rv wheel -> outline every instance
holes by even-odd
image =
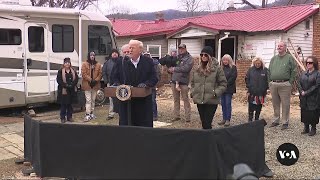
[[[104,89],[102,88],[100,88],[97,92],[96,101],[94,102],[98,105],[101,105],[105,102],[106,98],[104,93]]]

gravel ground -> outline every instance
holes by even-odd
[[[298,97],[292,97],[291,114],[289,129],[285,130],[280,130],[280,127],[272,128],[268,127],[272,120],[273,110],[270,101],[270,96],[268,96],[268,101],[262,110],[261,118],[265,118],[268,124],[265,128],[265,140],[266,162],[269,167],[276,175],[271,179],[314,179],[320,176],[320,135],[316,134],[313,138],[306,135],[301,135],[302,125],[300,121],[300,109],[298,105],[299,102]],[[300,157],[297,163],[291,166],[284,166],[279,163],[276,158],[276,149],[282,144],[287,142],[295,144],[298,148],[300,152]],[[172,100],[172,96],[168,88],[159,89],[158,105],[159,115],[158,121],[169,122],[172,118],[172,111],[173,105]],[[241,90],[237,90],[237,94],[234,95],[233,106],[233,113],[231,125],[246,123],[247,119],[247,105],[245,101],[245,91]],[[182,120],[174,122],[169,128],[201,128],[199,117],[196,107],[193,103],[192,106],[192,121],[187,123]],[[19,170],[23,167],[13,164],[13,160],[8,160],[4,161],[0,161],[0,178],[13,176],[17,177],[17,167]],[[96,114],[98,118],[88,123],[97,124],[118,125],[118,119],[117,115],[113,120],[106,120],[108,106],[102,106],[96,108]],[[58,118],[58,114],[57,109],[53,111],[44,112],[35,117],[38,119],[51,121]],[[219,106],[215,115],[213,124],[213,128],[223,128],[216,123],[221,120],[222,116],[221,107]],[[76,123],[83,123],[84,112],[76,113],[74,117]],[[180,108],[183,116],[183,102]]]

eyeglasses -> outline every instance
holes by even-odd
[[[313,62],[306,62],[306,64],[313,64]]]
[[[126,54],[130,53],[130,51],[123,51],[124,54]]]
[[[203,57],[209,57],[209,55],[207,54],[200,54],[200,58],[201,57],[205,56]]]

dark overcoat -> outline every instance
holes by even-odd
[[[229,67],[229,65],[225,66],[224,64],[223,69],[224,73],[227,80],[227,88],[225,92],[227,94],[231,94],[236,93],[236,87],[237,71],[237,67],[233,65],[231,66],[233,67]]]
[[[300,93],[299,99],[300,97],[300,105],[301,109],[308,110],[315,110],[319,108],[318,104],[319,102],[318,101],[320,82],[320,74],[319,72],[315,70],[316,71],[310,72],[306,71],[301,74],[300,79],[298,84],[298,88]],[[302,91],[306,92],[304,96],[300,95]]]
[[[76,70],[75,73],[75,77],[74,79],[71,70],[68,74],[66,71],[66,83],[63,82],[62,75],[62,70],[61,68],[58,72],[56,80],[57,80],[58,86],[57,102],[61,104],[71,104],[76,101],[77,97],[76,86],[78,82],[78,76]],[[63,87],[66,88],[67,92],[66,96],[62,94],[62,89]],[[69,85],[67,88],[67,84]]]
[[[117,61],[112,71],[111,80],[114,84],[118,84],[118,85],[122,84],[129,85],[136,87],[142,83],[146,84],[148,88],[152,88],[157,84],[158,80],[155,70],[153,62],[151,58],[141,55],[136,69],[134,65],[129,59],[124,59]],[[153,121],[152,100],[152,96],[150,95],[143,98],[132,98],[128,101],[120,101],[119,114],[120,118],[119,125],[128,125],[128,103],[131,103],[131,117],[132,125],[137,126],[153,127]]]

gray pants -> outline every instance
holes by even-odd
[[[186,121],[188,121],[190,120],[191,112],[191,106],[189,100],[188,94],[189,90],[189,87],[186,85],[180,85],[181,91],[178,91],[176,88],[176,87],[175,83],[171,83],[171,88],[173,93],[174,103],[174,117],[176,118],[180,118],[180,93],[182,98],[182,99],[184,103],[185,117]]]
[[[287,81],[285,82],[278,82],[280,83],[275,82],[271,82],[269,85],[272,97],[272,101],[274,112],[274,123],[280,123],[280,103],[282,106],[281,105],[282,112],[282,122],[285,122],[283,123],[287,124],[289,123],[290,113],[290,101],[292,85]]]
[[[109,97],[109,110],[108,117],[114,117],[115,114],[114,109],[114,105],[112,97]],[[108,82],[107,86],[110,87],[111,86]]]

